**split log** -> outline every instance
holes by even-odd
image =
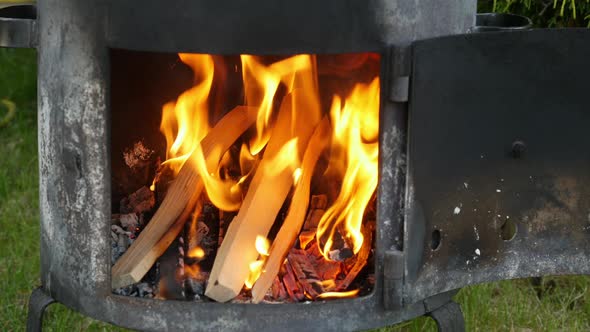
[[[292,247],[303,224],[309,203],[310,189],[311,179],[318,159],[322,152],[328,144],[329,139],[330,125],[328,118],[324,118],[314,132],[304,156],[301,176],[295,190],[287,216],[272,245],[265,266],[261,275],[252,288],[253,302],[257,303],[261,301],[279,271],[280,267],[288,252]]]
[[[294,114],[295,110],[291,98],[287,97],[281,106],[278,117],[262,159],[257,169],[238,214],[230,224],[214,263],[205,295],[219,302],[227,302],[239,294],[250,272],[249,267],[250,263],[257,260],[258,253],[255,247],[256,236],[267,236],[293,184],[293,175],[294,169],[286,167],[280,171],[280,165],[276,165],[274,159],[278,156],[281,149],[287,142],[294,138],[298,138],[299,152],[304,150],[316,124],[313,120],[313,116],[304,116],[311,110],[297,109],[300,114]]]
[[[139,281],[147,272],[156,260],[167,249],[156,245],[169,230],[185,209],[190,201],[196,201],[204,187],[197,172],[195,164],[190,157],[182,167],[176,179],[168,191],[166,197],[152,219],[131,246],[112,268],[112,288],[119,288]],[[253,124],[256,118],[256,109],[238,106],[218,122],[206,137],[201,141],[201,145],[208,169],[214,170],[217,166],[222,155],[235,141],[247,129]],[[182,224],[177,231],[181,232]],[[173,235],[173,239],[179,234],[177,233]]]

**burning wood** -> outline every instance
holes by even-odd
[[[302,173],[297,184],[291,203],[288,214],[270,250],[270,254],[265,265],[262,274],[252,289],[253,302],[257,303],[263,299],[265,293],[272,284],[289,249],[292,247],[303,224],[309,201],[310,187],[311,178],[313,174],[317,160],[324,149],[328,144],[328,138],[330,127],[329,121],[326,117],[317,127],[312,137],[305,153],[302,165]]]
[[[320,99],[315,56],[299,55],[269,64],[256,56],[242,56],[243,98],[248,105],[256,105],[254,109],[239,107],[230,112],[202,139],[209,129],[209,114],[219,114],[217,105],[211,110],[214,82],[212,56],[179,54],[182,61],[194,70],[196,84],[181,94],[176,101],[164,104],[161,128],[167,143],[166,160],[157,171],[152,188],[136,186],[122,194],[132,193],[121,201],[112,236],[115,247],[129,248],[113,267],[112,286],[118,287],[142,281],[161,286],[153,296],[199,300],[203,295],[220,302],[250,303],[312,300],[356,295],[362,287],[345,293],[364,273],[373,243],[373,216],[365,212],[377,183],[379,80],[373,78],[370,84],[350,82],[352,91],[346,97],[340,88]],[[127,156],[129,160],[149,160],[152,175],[157,155],[136,146],[137,153]],[[142,231],[143,217],[148,218],[161,201],[152,219]],[[136,284],[116,291],[139,293]],[[240,137],[255,121],[257,126]],[[331,101],[330,110],[320,110]],[[160,277],[159,271],[174,274]]]
[[[305,253],[301,253],[296,250],[292,250],[289,254],[287,260],[291,267],[299,283],[304,290],[306,297],[312,300],[324,291],[319,283],[321,280],[314,268],[309,261],[307,256]],[[255,301],[254,295],[252,300]]]
[[[285,286],[286,290],[292,301],[297,302],[301,301],[305,298],[305,294],[296,281],[296,278],[293,270],[290,264],[286,263],[285,266],[286,273],[283,277],[283,282]]]
[[[316,124],[305,118],[305,113],[295,116],[291,99],[287,98],[281,107],[278,118],[260,164],[250,185],[249,189],[236,218],[232,221],[222,244],[218,251],[205,295],[219,302],[226,302],[238,295],[250,273],[250,263],[256,261],[258,254],[255,247],[255,240],[258,235],[266,236],[270,229],[293,184],[293,171],[298,166],[284,167],[284,162],[278,161],[285,145],[293,138],[297,136],[299,146],[305,146]],[[292,156],[293,152],[288,152]]]
[[[156,245],[178,218],[186,208],[189,201],[195,201],[200,195],[203,187],[200,183],[198,174],[196,170],[191,157],[184,165],[168,192],[162,204],[150,222],[137,239],[117,262],[112,270],[112,287],[117,288],[137,282],[141,279],[166,248],[162,248]],[[224,151],[228,149],[242,133],[254,123],[256,113],[254,109],[245,107],[236,107],[217,123],[208,135],[202,140],[201,145],[208,169],[215,169]],[[173,237],[174,239],[182,227],[182,223]]]
[[[375,222],[370,220],[363,228],[363,235],[364,237],[363,244],[359,252],[356,256],[356,260],[355,263],[345,278],[345,279],[338,283],[337,288],[338,291],[346,290],[358,275],[367,263],[371,251],[372,241],[372,236],[374,228]]]

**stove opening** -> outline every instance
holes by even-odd
[[[374,260],[376,213],[376,190],[378,182],[379,84],[380,55],[372,53],[325,55],[258,56],[248,55],[169,54],[112,50],[111,58],[112,278],[113,292],[120,295],[166,299],[247,303],[286,303],[361,296],[370,293],[374,284]]]

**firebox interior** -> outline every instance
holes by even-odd
[[[146,273],[134,275],[134,283],[112,285],[116,294],[169,299],[207,301],[211,298],[223,302],[228,286],[221,291],[209,289],[228,282],[223,263],[238,272],[240,264],[232,260],[232,251],[250,246],[257,250],[255,260],[246,259],[250,270],[247,280],[239,280],[239,293],[230,295],[231,302],[294,302],[366,295],[372,291],[375,279],[373,257],[375,244],[380,55],[372,53],[320,55],[257,56],[154,53],[114,49],[111,53],[111,122],[112,258],[113,270],[141,239],[171,190],[173,182],[181,176],[179,171],[193,164],[194,148],[186,155],[170,153],[184,131],[195,134],[200,127],[184,127],[178,111],[186,99],[191,101],[184,111],[189,114],[204,113],[191,119],[204,119],[206,129],[198,139],[201,143],[203,161],[208,162],[204,137],[214,134],[217,125],[237,111],[255,112],[252,121],[227,150],[220,153],[215,170],[205,167],[211,176],[201,173],[203,193],[172,220],[179,227],[171,226],[166,235],[156,238],[154,246],[163,246]],[[292,130],[271,160],[276,163],[265,172],[272,173],[292,162],[290,182],[267,230],[256,235],[256,243],[239,240],[253,229],[265,229],[249,225],[252,213],[243,222],[243,228],[232,235],[232,227],[236,228],[251,190],[258,184],[258,175],[266,165],[279,130]],[[273,255],[285,238],[289,240],[287,253],[275,255],[282,263],[267,287],[256,287],[270,270]],[[212,184],[230,184],[226,198],[213,198]],[[207,95],[200,103],[195,101],[199,90],[208,79]],[[176,110],[175,117],[163,130],[167,108]],[[234,198],[227,198],[237,189],[237,209],[230,208]],[[300,226],[286,227],[286,223],[299,219]],[[299,156],[293,161],[283,161],[279,156]],[[286,229],[294,227],[297,234],[286,235]],[[254,262],[260,265],[257,275],[252,272]],[[321,142],[314,161],[312,150]],[[269,93],[268,83],[274,79],[274,89]],[[214,281],[210,279],[217,269],[221,271]],[[247,250],[241,250],[237,255],[247,257]],[[298,192],[307,180],[307,191]],[[269,204],[258,209],[265,214]],[[262,184],[269,175],[260,175]],[[304,210],[296,214],[294,210],[303,206]]]

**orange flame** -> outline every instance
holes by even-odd
[[[257,57],[249,55],[241,55],[242,71],[245,93],[246,104],[249,106],[259,107],[258,117],[256,123],[257,134],[250,143],[250,150],[253,155],[257,155],[264,147],[270,138],[270,132],[274,99],[278,88],[281,82],[285,84],[288,92],[292,92],[296,83],[306,86],[315,95],[315,57],[308,55],[296,55],[269,65],[264,65]],[[313,101],[317,100],[317,96],[314,97]]]
[[[243,196],[243,187],[250,175],[256,173],[256,169],[264,167],[264,172],[270,176],[277,175],[287,169],[293,172],[293,183],[297,184],[302,172],[299,158],[306,148],[304,140],[298,140],[296,124],[301,124],[303,119],[316,124],[322,115],[319,95],[316,59],[314,55],[297,55],[269,64],[263,58],[250,55],[240,55],[246,106],[258,108],[255,133],[241,146],[238,163],[232,159],[235,154],[225,153],[219,162],[205,159],[200,142],[210,132],[209,113],[209,99],[213,85],[215,66],[212,56],[200,54],[179,54],[180,59],[194,71],[195,85],[181,94],[176,101],[165,104],[162,108],[161,130],[167,140],[167,155],[164,164],[177,173],[188,159],[202,180],[207,195],[213,204],[224,211],[236,211],[241,207]],[[338,197],[321,218],[315,237],[322,255],[327,259],[334,243],[334,239],[337,229],[357,254],[363,242],[361,227],[364,211],[377,187],[379,90],[379,79],[375,78],[370,84],[357,84],[345,98],[335,95],[332,100],[330,114],[333,130],[329,169],[343,179]],[[271,145],[264,154],[265,161],[258,166],[263,151],[266,147],[277,119],[278,97],[284,98],[290,98],[291,139],[276,150]],[[264,234],[257,237],[255,244],[259,257],[250,264],[250,273],[244,285],[250,289],[261,274],[270,246]],[[324,292],[319,298],[349,297],[358,294],[358,289],[348,292]],[[196,246],[186,254],[191,258],[202,259],[205,255],[204,249]],[[326,291],[335,289],[335,280],[325,280],[320,283]],[[187,266],[187,274],[199,275],[199,265]],[[239,176],[230,175],[229,166],[239,163]],[[314,239],[313,234],[305,234],[301,241],[303,247]],[[254,230],[251,234],[262,233]]]
[[[184,269],[185,274],[189,277],[195,278],[199,277],[201,272],[200,267],[198,264],[194,264],[190,265],[189,264],[185,264]]]
[[[268,239],[263,236],[258,235],[255,242],[255,246],[260,256],[258,260],[251,262],[249,266],[250,270],[250,273],[248,277],[245,281],[245,285],[247,289],[251,289],[258,278],[259,278],[263,271],[263,268],[266,258],[269,254],[270,247],[270,243]]]
[[[210,130],[208,115],[208,100],[214,77],[214,62],[212,56],[201,54],[181,54],[179,58],[193,70],[196,82],[194,86],[181,94],[176,101],[164,104],[161,126],[161,130],[167,141],[167,159],[163,164],[171,168],[176,175],[189,156],[202,180],[209,198],[214,205],[225,211],[235,211],[240,208],[242,197],[242,185],[255,167],[257,154],[266,146],[271,132],[275,96],[280,84],[286,85],[288,92],[292,92],[296,87],[302,87],[298,93],[297,97],[293,97],[294,103],[293,108],[304,108],[312,110],[319,110],[319,101],[317,90],[315,57],[310,55],[297,55],[268,65],[264,64],[256,57],[248,55],[241,55],[243,81],[244,85],[246,104],[259,109],[256,125],[256,133],[250,142],[250,146],[243,145],[240,154],[241,178],[237,181],[219,175],[220,167],[226,159],[214,169],[207,165],[200,143]],[[297,142],[291,142],[284,154],[290,152],[294,155],[299,155],[293,149]],[[319,116],[319,112],[300,112],[304,116]],[[291,160],[290,167],[298,164],[299,160]],[[291,116],[295,117],[298,112],[294,111]],[[156,189],[152,183],[151,190]],[[275,165],[280,165],[280,159]]]
[[[270,243],[269,242],[265,237],[258,235],[256,239],[255,246],[259,254],[263,256],[269,256]]]
[[[199,246],[197,246],[193,248],[187,253],[187,257],[191,258],[200,259],[204,258],[205,256],[205,251]]]
[[[354,290],[343,292],[325,292],[317,296],[318,299],[322,299],[341,298],[345,298],[352,297],[357,295],[360,289],[356,289]]]
[[[352,243],[355,255],[360,250],[363,240],[361,226],[365,209],[375,191],[378,181],[378,125],[379,103],[379,79],[375,78],[370,84],[357,84],[348,97],[343,102],[337,95],[334,99],[331,110],[331,116],[333,127],[332,153],[329,167],[339,168],[338,165],[345,165],[344,176],[340,192],[334,203],[321,218],[317,231],[317,239],[321,239],[326,242],[323,247],[318,243],[320,251],[325,258],[329,259],[328,254],[332,248],[334,235],[338,228],[345,230],[344,237]]]
[[[182,93],[175,102],[169,102],[163,106],[162,122],[160,128],[166,139],[167,145],[167,159],[165,163],[177,173],[188,158],[200,142],[210,130],[208,120],[208,109],[207,102],[212,84],[213,80],[214,68],[213,58],[209,55],[199,54],[179,54],[180,59],[186,64],[190,66],[194,73],[196,85]]]
[[[201,54],[185,54],[180,53],[179,58],[193,70],[195,77],[195,85],[181,94],[175,102],[171,102],[164,105],[161,126],[160,128],[167,141],[167,160],[162,164],[169,166],[176,175],[189,156],[202,180],[209,198],[215,206],[227,211],[234,211],[238,209],[241,203],[241,192],[240,183],[229,179],[223,179],[218,175],[220,164],[214,169],[209,169],[200,143],[210,130],[208,115],[209,111],[208,100],[212,85],[214,73],[214,62],[212,56]]]

